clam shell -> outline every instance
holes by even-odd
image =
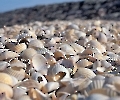
[[[28,45],[29,48],[44,48],[44,45],[40,40],[36,39],[35,40],[31,40]]]
[[[12,67],[10,68],[6,68],[4,71],[4,72],[9,74],[10,75],[14,76],[15,77],[19,80],[20,80],[24,79],[25,75],[25,71],[21,68],[17,67]]]
[[[82,67],[87,67],[93,64],[93,63],[89,61],[86,59],[82,59],[80,60],[75,64],[79,67],[77,68]]]
[[[0,60],[11,59],[19,56],[20,55],[16,53],[11,51],[5,51],[1,53],[0,54]]]
[[[81,53],[85,50],[83,46],[81,46],[76,43],[70,43],[69,45],[73,48],[76,53]]]
[[[15,100],[19,98],[27,92],[27,89],[22,87],[15,87],[17,88],[13,88],[13,97]]]
[[[99,42],[102,43],[107,43],[107,36],[103,33],[99,33],[99,36],[97,37]]]
[[[19,53],[20,53],[26,49],[27,47],[25,43],[21,43],[17,45],[16,45],[12,48],[11,49],[16,52]]]
[[[37,54],[33,56],[32,61],[32,65],[35,69],[35,70],[39,71],[42,70],[47,69],[47,63],[48,63],[46,58],[42,55],[41,54]]]
[[[53,67],[51,67],[48,69],[48,75],[47,75],[47,78],[48,80],[54,80],[54,81],[57,81],[63,79],[63,78],[70,78],[70,74],[69,71],[63,66],[62,65],[56,64]],[[50,77],[52,77],[50,78]],[[51,78],[52,78],[52,79]]]
[[[32,59],[32,58],[36,53],[37,55],[37,51],[32,48],[28,48],[22,52],[21,55],[25,60]]]
[[[13,96],[13,92],[12,88],[8,85],[3,83],[0,83],[0,93],[5,93],[8,98],[12,98]]]
[[[60,45],[59,49],[65,53],[67,55],[75,55],[76,53],[74,50],[69,44],[64,43]]]
[[[23,95],[21,96],[16,100],[33,100],[27,95]]]
[[[91,69],[85,68],[80,67],[79,69],[78,67],[78,71],[75,73],[75,77],[83,77],[90,78],[90,79],[95,77],[96,75]]]
[[[64,58],[66,58],[64,53],[60,50],[57,49],[56,51],[55,49],[54,56],[56,60]]]
[[[13,86],[13,81],[11,76],[6,73],[1,72],[0,74],[1,78],[0,76],[0,82],[4,83],[5,84],[9,84],[7,85]]]
[[[93,94],[86,98],[86,100],[102,100],[100,99],[105,100],[109,100],[109,97],[104,95],[105,94],[100,94],[97,93]]]
[[[21,61],[17,59],[13,59],[15,60],[10,61],[10,67],[18,67],[25,68],[26,66],[26,64]]]
[[[0,71],[3,71],[9,64],[5,61],[0,61]]]
[[[52,92],[50,91],[57,90],[59,87],[59,83],[57,82],[49,82],[43,87],[42,91],[45,93]]]

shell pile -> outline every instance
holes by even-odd
[[[56,21],[50,22],[32,22],[28,24],[20,25],[16,25],[9,27],[5,26],[0,29],[0,100],[120,100],[120,39],[120,22],[104,21],[83,21],[79,20],[69,21]]]

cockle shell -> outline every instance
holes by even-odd
[[[0,61],[0,71],[2,71],[9,65],[8,62],[4,61]]]
[[[50,92],[59,88],[59,83],[57,82],[48,82],[43,88],[42,90],[45,94],[46,93]]]
[[[20,53],[26,49],[27,47],[28,46],[24,43],[19,43],[21,44],[18,44],[11,48],[12,50],[18,53]]]
[[[80,60],[75,64],[79,67],[77,68],[82,67],[88,67],[93,64],[93,63],[89,61],[86,59],[82,59]]]
[[[22,52],[21,55],[25,60],[32,59],[32,58],[36,53],[37,55],[37,51],[32,48],[28,48]]]
[[[79,69],[78,67],[78,71],[75,73],[75,77],[83,77],[90,78],[90,79],[95,77],[96,75],[91,69],[85,68],[80,67]]]
[[[47,69],[47,63],[48,63],[46,58],[42,55],[41,54],[38,54],[34,55],[31,62],[33,67],[34,68],[36,68],[34,69],[38,71],[45,70]]]
[[[7,68],[4,70],[4,72],[9,74],[10,75],[14,76],[15,77],[19,80],[20,80],[24,79],[25,75],[25,72],[22,68],[18,67],[12,67],[10,68],[11,67]]]
[[[12,88],[8,85],[3,83],[0,83],[0,93],[5,93],[8,98],[12,98],[13,96],[13,92]]]
[[[0,74],[1,78],[0,76],[0,82],[4,83],[5,84],[9,84],[7,85],[13,86],[13,81],[11,76],[6,73],[1,72]]]
[[[48,71],[47,79],[50,80],[56,81],[60,80],[64,78],[70,78],[70,76],[69,72],[64,66],[57,64],[53,65],[55,66],[49,68]],[[51,78],[52,78],[52,79],[51,80]]]
[[[9,58],[14,58],[19,56],[20,55],[16,53],[11,51],[5,51],[1,53],[0,54],[0,60],[11,59]]]
[[[28,47],[31,48],[44,48],[44,45],[40,40],[36,39],[35,40],[31,40],[28,44]]]

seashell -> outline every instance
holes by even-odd
[[[56,63],[56,59],[48,53],[45,53],[45,57],[47,60],[49,65],[51,65],[51,66],[55,64]]]
[[[83,56],[88,55],[92,55],[94,52],[90,49],[85,49],[81,54],[81,56],[85,55]]]
[[[13,97],[15,100],[20,98],[21,96],[25,95],[25,94],[27,91],[27,89],[23,87],[18,87],[14,88],[13,86]]]
[[[12,100],[10,98],[6,97],[6,94],[4,93],[0,93],[0,100]]]
[[[26,49],[27,47],[28,46],[24,43],[19,43],[21,44],[18,44],[12,47],[11,49],[14,51],[18,53],[20,53]]]
[[[1,53],[0,54],[0,60],[2,60],[14,58],[19,56],[20,55],[16,53],[11,51],[5,51]]]
[[[99,33],[99,36],[97,37],[99,42],[102,43],[107,43],[107,38],[105,34],[103,33]]]
[[[79,30],[79,29],[78,25],[72,23],[66,27],[69,29],[74,29]]]
[[[76,43],[82,46],[85,46],[88,41],[88,40],[85,36],[84,38],[82,37],[80,38],[78,38],[80,39],[76,41]]]
[[[84,47],[81,46],[75,43],[70,43],[69,45],[73,48],[76,53],[80,53],[84,51],[85,50]]]
[[[82,59],[80,60],[75,64],[79,67],[77,68],[82,67],[88,67],[92,65],[93,63],[89,61],[86,59]]]
[[[5,61],[0,61],[0,71],[3,71],[9,64]]]
[[[63,93],[67,93],[72,94],[75,92],[75,89],[72,83],[69,83],[67,86],[63,87],[58,90],[56,95],[58,96],[56,97],[60,97]]]
[[[119,100],[120,98],[120,97],[112,97],[108,100]]]
[[[63,95],[59,97],[59,100],[66,100],[67,98],[70,94],[68,93],[64,93]]]
[[[28,48],[22,52],[21,55],[25,60],[32,59],[32,58],[36,53],[37,55],[37,51],[32,48]]]
[[[91,80],[105,80],[105,77],[101,75],[97,75]]]
[[[48,73],[46,77],[49,81],[50,80],[57,81],[62,79],[65,78],[70,78],[70,76],[69,72],[64,66],[57,64],[53,65],[55,66],[49,68],[48,71]],[[51,78],[52,78],[52,79],[51,80]]]
[[[31,78],[41,84],[40,87],[41,85],[40,89],[47,84],[47,80],[46,79],[42,74],[37,72],[33,72],[31,76]]]
[[[55,55],[49,50],[45,48],[41,48],[36,51],[40,54],[50,53],[49,54],[53,56]]]
[[[49,82],[43,87],[42,91],[45,93],[52,92],[50,91],[57,90],[59,87],[59,83],[57,82]]]
[[[64,53],[60,50],[55,50],[54,55],[55,59],[58,60],[64,58],[66,58]]]
[[[31,79],[27,79],[25,80],[21,82],[20,82],[14,86],[14,88],[21,87],[26,87],[27,89],[34,88],[39,89],[40,85],[39,87],[39,83],[34,80]]]
[[[61,44],[59,48],[60,48],[61,52],[62,51],[67,55],[75,55],[76,53],[73,48],[69,45],[64,43],[65,44]]]
[[[13,59],[15,60],[10,61],[10,67],[18,67],[25,68],[26,66],[26,64],[21,61],[17,59]]]
[[[48,96],[41,91],[37,89],[32,89],[34,88],[30,89],[30,91],[28,93],[31,99],[34,100],[49,100]]]
[[[28,47],[31,48],[44,48],[44,45],[40,40],[36,39],[35,40],[31,40],[28,44]]]
[[[0,74],[1,78],[0,76],[0,82],[7,84],[11,86],[13,86],[13,81],[11,76],[6,73],[1,72]]]
[[[90,78],[90,79],[95,77],[96,75],[91,69],[85,68],[80,67],[79,69],[78,67],[78,71],[75,73],[75,77],[83,77]]]
[[[0,83],[0,94],[3,93],[5,93],[7,98],[12,98],[13,96],[13,92],[12,88],[8,85],[3,83]]]
[[[23,95],[21,96],[16,100],[33,100],[27,95]]]
[[[42,55],[41,54],[37,54],[35,55],[34,55],[31,62],[33,67],[36,68],[34,69],[38,71],[42,70],[46,70],[47,68],[47,63],[48,63],[46,58]],[[45,73],[46,73],[46,72],[45,71]]]
[[[0,53],[5,52],[3,51],[8,51],[10,49],[0,49]]]
[[[4,70],[4,72],[9,74],[10,75],[14,76],[15,77],[19,80],[20,80],[24,79],[25,75],[25,72],[22,68],[18,67],[12,67],[10,68],[11,67],[7,68]]]
[[[93,94],[87,97],[86,100],[102,100],[100,99],[105,100],[109,100],[109,97],[103,94],[100,94],[96,93],[94,94]]]

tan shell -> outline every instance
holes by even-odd
[[[0,60],[11,59],[9,58],[14,58],[19,56],[20,55],[16,53],[11,51],[5,51],[1,53],[0,54]]]
[[[3,71],[9,64],[5,61],[0,61],[0,71]]]
[[[41,54],[37,54],[33,56],[32,61],[32,65],[35,69],[35,70],[39,71],[47,69],[47,63],[48,63],[46,58],[42,55]]]
[[[58,64],[53,65],[55,66],[49,68],[48,71],[47,79],[50,80],[57,81],[64,78],[70,78],[70,74],[68,70],[63,66]]]
[[[13,92],[12,88],[8,85],[3,83],[0,83],[0,93],[4,93],[5,91],[5,93],[8,98],[12,98],[13,96]]]
[[[79,69],[78,67],[78,71],[75,73],[75,77],[83,77],[90,78],[90,79],[95,77],[96,75],[91,69],[85,68],[80,67]]]
[[[43,88],[42,90],[45,94],[46,93],[50,92],[59,88],[59,83],[57,82],[48,82]]]
[[[28,45],[29,48],[44,48],[44,45],[40,40],[36,39],[35,40],[31,40]]]
[[[0,82],[7,84],[11,86],[13,86],[13,81],[11,76],[6,73],[2,73],[1,71],[0,75],[1,77],[0,78]]]
[[[19,53],[25,50],[27,47],[25,43],[21,43],[17,45],[12,48],[12,50],[13,50],[18,53]]]
[[[21,55],[25,60],[32,59],[32,58],[36,53],[37,55],[37,51],[32,48],[28,48],[22,52]]]
[[[55,59],[57,60],[61,58],[62,60],[62,58],[66,58],[64,53],[60,50],[55,50],[54,55]]]
[[[8,73],[8,74],[13,76],[17,78],[19,80],[20,80],[24,79],[25,75],[25,72],[22,68],[18,67],[10,67],[12,68],[7,68],[3,71],[7,73]]]

